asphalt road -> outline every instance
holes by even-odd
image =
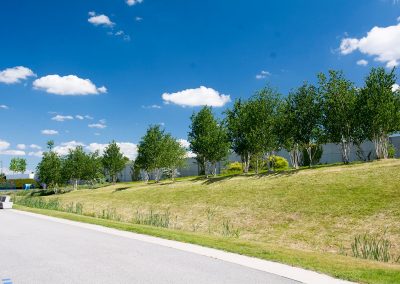
[[[32,216],[23,215],[12,210],[0,210],[0,283],[14,284],[81,283],[206,283],[299,283],[292,280],[276,275],[216,259],[124,237],[43,219]]]

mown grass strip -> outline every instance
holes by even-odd
[[[275,261],[324,273],[339,278],[364,283],[400,283],[400,265],[390,264],[358,259],[329,253],[320,253],[296,250],[273,246],[263,243],[246,241],[230,238],[221,238],[205,235],[143,225],[139,225],[85,216],[69,213],[43,209],[31,208],[15,205],[16,209],[60,218],[108,227],[121,230],[144,234],[167,239],[190,243],[263,259]]]

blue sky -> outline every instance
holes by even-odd
[[[5,0],[0,3],[0,30],[2,39],[0,47],[0,158],[5,169],[12,157],[18,155],[28,159],[28,169],[34,169],[47,140],[54,139],[59,153],[65,153],[69,147],[81,144],[89,150],[102,149],[106,143],[114,139],[119,142],[125,153],[133,158],[135,154],[135,145],[150,124],[162,123],[166,129],[179,139],[186,139],[190,115],[203,104],[214,105],[216,114],[220,114],[238,97],[248,97],[268,83],[284,94],[306,80],[315,83],[316,73],[330,69],[340,69],[359,86],[371,66],[397,66],[400,59],[400,2],[391,0],[283,1],[198,1],[124,0],[47,1]]]

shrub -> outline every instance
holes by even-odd
[[[242,164],[239,162],[232,162],[227,165],[226,169],[224,169],[223,173],[230,174],[238,173],[242,173]]]
[[[277,169],[282,170],[287,169],[289,168],[289,164],[287,160],[283,157],[275,155],[273,155],[269,157],[269,160],[273,169]]]
[[[396,154],[396,149],[394,145],[393,144],[389,144],[388,149],[388,157],[391,158],[395,158]]]

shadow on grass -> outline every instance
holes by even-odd
[[[115,189],[113,192],[113,193],[122,191],[132,188],[129,186],[125,187],[123,187]]]

